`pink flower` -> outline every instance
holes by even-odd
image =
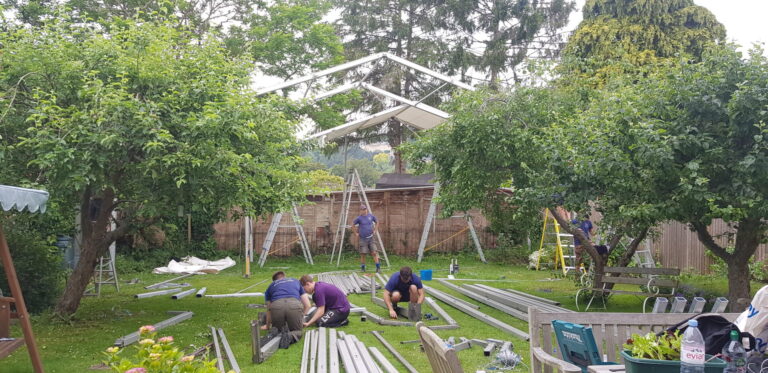
[[[146,325],[139,328],[140,335],[152,333],[156,331],[155,327],[152,325]]]
[[[159,343],[163,343],[163,344],[167,343],[171,343],[175,340],[174,339],[172,336],[164,336],[166,337],[161,337],[158,341]]]
[[[127,373],[147,373],[147,371],[145,368],[141,367],[136,367],[138,368],[133,368],[126,371],[124,372]]]
[[[195,356],[193,355],[185,355],[187,356],[183,356],[181,359],[182,362],[190,362],[194,360]]]
[[[155,343],[156,342],[152,339],[147,338],[147,339],[140,340],[138,343],[141,345],[151,345]]]

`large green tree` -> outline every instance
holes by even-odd
[[[572,9],[572,2],[561,0],[546,2],[513,0],[499,1],[415,1],[374,0],[362,2],[336,1],[336,6],[340,11],[339,29],[345,43],[345,51],[350,60],[378,52],[387,52],[449,75],[458,75],[468,80],[470,75],[487,75],[490,82],[496,84],[501,74],[512,71],[535,49],[542,56],[549,56],[560,49],[559,36],[554,30],[564,25]],[[409,70],[398,66],[383,66],[367,76],[368,81],[393,93],[415,100],[421,100],[432,105],[438,105],[452,93],[452,87],[424,76],[418,76]],[[384,139],[394,148],[407,141],[411,133],[405,130],[403,124],[395,120],[389,120],[386,131],[370,131],[362,133],[352,141],[374,141]],[[404,172],[406,166],[397,150],[394,159],[396,172]],[[373,98],[365,110],[375,112],[381,108]],[[428,97],[426,95],[441,87],[441,91]]]
[[[750,276],[748,264],[759,244],[767,239],[768,197],[768,132],[766,128],[768,99],[768,61],[759,50],[753,50],[746,59],[732,46],[715,48],[704,53],[700,63],[681,62],[668,68],[649,73],[649,77],[622,84],[610,91],[606,90],[580,121],[590,128],[595,128],[608,143],[619,145],[613,148],[613,156],[625,160],[622,168],[610,167],[611,163],[597,163],[593,166],[604,173],[624,173],[628,170],[635,170],[639,177],[626,179],[628,189],[635,190],[639,182],[652,193],[645,193],[644,204],[646,211],[689,224],[704,246],[728,265],[729,298],[737,310],[743,309],[746,304],[736,304],[737,299],[750,297]],[[730,227],[725,245],[717,243],[707,228],[713,219],[724,219]],[[608,122],[616,131],[598,129]],[[629,141],[623,135],[631,136]]]
[[[4,183],[40,186],[79,209],[82,216],[82,251],[79,261],[55,310],[62,314],[74,314],[99,257],[103,255],[110,243],[126,233],[130,224],[140,221],[146,223],[183,205],[224,215],[234,205],[250,216],[288,209],[290,202],[303,196],[305,177],[295,169],[302,162],[292,123],[277,109],[278,103],[256,98],[249,88],[252,61],[228,57],[222,44],[212,37],[193,43],[196,37],[159,21],[144,22],[125,20],[111,25],[107,33],[99,25],[74,23],[58,20],[37,28],[11,27],[2,34],[3,50],[0,71],[4,113],[0,152],[4,166]],[[114,211],[118,210],[115,230],[108,229]]]
[[[504,76],[513,82],[520,82],[518,67],[529,59],[538,58],[553,59],[559,55],[564,44],[562,29],[567,23],[575,2],[563,0],[546,1],[506,0],[502,1],[494,0],[473,1],[455,0],[448,1],[440,16],[447,20],[446,32],[447,38],[452,43],[452,62],[460,65],[453,67],[464,74],[471,68],[484,75],[491,87],[498,88],[501,80]]]
[[[564,75],[564,80],[581,85],[589,84],[600,87],[613,76],[635,71],[637,67],[654,64],[665,58],[684,56],[698,60],[706,47],[725,40],[725,28],[708,9],[695,5],[693,0],[587,0],[583,8],[583,20],[571,36],[563,52],[565,58],[561,71]]]

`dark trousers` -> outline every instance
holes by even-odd
[[[348,323],[347,319],[350,311],[342,312],[335,310],[331,309],[326,311],[320,318],[317,322],[318,327],[336,327],[345,325]]]

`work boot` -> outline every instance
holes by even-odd
[[[415,322],[420,321],[422,317],[421,310],[421,305],[422,304],[409,302],[408,314],[408,318],[410,321]]]

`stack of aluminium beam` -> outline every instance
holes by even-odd
[[[354,335],[346,334],[335,329],[318,328],[308,331],[305,335],[302,357],[301,373],[339,373],[342,367],[346,373],[396,373],[397,369],[374,347],[367,347],[358,339]]]
[[[317,274],[317,280],[320,281],[332,284],[338,288],[347,295],[351,293],[360,294],[369,291],[369,286],[366,280],[362,279],[357,273],[353,272],[349,273],[337,272],[328,272],[324,273]]]
[[[558,306],[557,302],[519,292],[511,292],[496,288],[480,284],[474,284],[472,285],[462,285],[463,288],[480,295],[488,298],[525,313],[526,315],[525,321],[528,321],[527,315],[529,306],[546,312],[554,313],[575,312]]]

